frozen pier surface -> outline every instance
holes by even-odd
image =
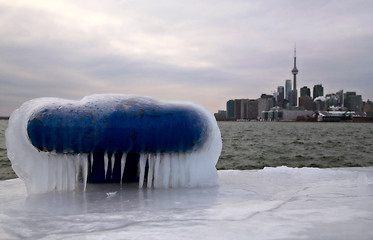
[[[169,189],[138,189],[136,185],[127,185],[120,189],[118,185],[108,185],[92,184],[87,186],[86,192],[47,193],[27,196],[23,182],[17,179],[0,182],[0,236],[4,239],[122,239],[276,239],[350,239],[369,240],[373,239],[373,167],[329,169],[303,168],[299,169],[280,167],[254,171],[218,171],[220,186],[203,188]]]
[[[77,189],[81,185],[85,189],[87,183],[107,183],[138,182],[140,187],[156,188],[208,186],[215,185],[217,180],[217,175],[215,166],[220,154],[222,146],[220,131],[212,114],[198,104],[186,102],[164,102],[148,97],[114,94],[105,94],[86,97],[79,101],[74,101],[52,98],[45,98],[35,99],[25,103],[11,115],[6,133],[6,140],[8,156],[17,175],[25,181],[29,193],[38,193],[56,190],[61,191]]]

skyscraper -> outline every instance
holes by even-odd
[[[361,112],[362,110],[363,105],[362,103],[362,99],[361,95],[356,95],[356,92],[346,92],[344,95],[344,105],[348,110],[357,112]]]
[[[277,90],[278,94],[276,101],[277,99],[277,106],[281,107],[285,107],[283,106],[284,100],[284,87],[282,86],[278,86]]]
[[[310,96],[310,89],[306,86],[304,86],[304,87],[300,89],[300,93],[301,97],[304,96]]]
[[[310,96],[310,88],[307,87],[307,86],[303,86],[305,87],[300,88],[299,107],[304,109],[307,110],[312,110],[313,108],[313,102],[311,97]]]
[[[322,96],[324,95],[323,86],[320,84],[316,85],[314,85],[313,92],[313,99],[318,98],[316,97]]]
[[[291,84],[291,80],[286,80],[285,85],[285,99],[289,100],[290,98],[290,94],[292,90]]]
[[[338,106],[339,106],[343,107],[344,105],[344,95],[343,90],[341,90],[336,93],[336,94],[338,98]]]
[[[227,114],[227,118],[229,119],[233,119],[234,117],[234,100],[229,100],[229,102],[228,100],[226,104]]]

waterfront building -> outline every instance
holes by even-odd
[[[226,121],[227,119],[227,111],[223,110],[218,110],[218,113],[214,113],[215,119],[218,121]]]
[[[296,107],[297,105],[297,92],[296,90],[292,90],[289,95],[289,100],[288,98],[289,102],[289,106],[291,106]]]
[[[366,114],[367,118],[373,118],[373,102],[368,99],[366,103],[365,102],[363,110]]]
[[[241,119],[241,104],[242,100],[240,99],[235,99],[234,102],[234,119]]]
[[[318,96],[320,97],[315,98],[313,102],[313,109],[315,112],[322,111],[327,111],[328,105],[327,107],[326,98],[322,96]]]
[[[324,90],[322,84],[317,84],[319,85],[314,85],[313,90],[313,99],[316,99],[317,97],[324,96]]]
[[[345,96],[344,97],[344,106],[350,111],[354,111],[358,113],[361,113],[363,109],[362,95],[356,95],[356,92],[346,92]]]
[[[285,83],[285,99],[288,100],[289,100],[291,91],[292,91],[291,82],[291,80],[286,80]]]
[[[248,110],[247,108],[249,99],[242,99],[241,102],[241,115],[240,119],[247,119]]]
[[[234,117],[234,100],[229,100],[228,102],[227,100],[226,107],[227,115],[227,119],[233,119]]]
[[[236,99],[232,102],[234,102],[234,111],[233,118],[228,118],[228,120],[231,119],[239,120],[244,119],[257,119],[258,117],[258,100],[250,99]]]
[[[313,99],[309,96],[301,96],[299,99],[299,106],[301,109],[308,110],[313,110]]]
[[[247,119],[257,119],[258,117],[258,100],[249,99],[249,101],[247,103]]]
[[[277,90],[278,94],[277,99],[277,106],[282,107],[283,109],[284,105],[284,87],[282,86],[278,86]]]
[[[277,105],[278,103],[278,99],[279,93],[277,92],[273,92],[273,95],[272,93],[274,100],[274,105]]]
[[[274,107],[274,101],[273,96],[264,94],[263,95],[262,93],[261,98],[258,99],[258,110],[257,117],[260,118],[262,117],[261,114],[263,111],[267,111],[273,107]]]
[[[301,119],[305,120],[306,119],[312,118],[312,116],[314,112],[313,111],[303,110],[291,110],[283,109],[276,107],[274,107],[267,111],[262,111],[261,114],[261,121],[295,121]]]
[[[339,102],[337,94],[332,93],[330,94],[325,95],[327,107],[329,108],[333,107],[332,108],[339,106]]]
[[[310,88],[309,88],[306,86],[305,86],[300,89],[300,94],[301,98],[303,96],[310,96],[308,97],[312,96],[310,94]]]
[[[344,97],[343,90],[341,90],[337,92],[336,95],[338,99],[338,106],[343,107],[344,105]]]

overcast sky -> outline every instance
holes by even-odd
[[[323,84],[325,93],[332,93],[342,89],[346,91],[355,91],[365,99],[373,99],[373,1],[319,0],[306,1],[294,0],[255,1],[245,0],[199,0],[177,1],[171,0],[143,1],[139,0],[129,1],[114,0],[98,1],[36,1],[0,0],[0,115],[8,115],[25,101],[34,98],[47,96],[74,99],[95,93],[120,93],[144,95],[166,100],[186,100],[202,103],[212,112],[225,108],[227,100],[237,98],[258,98],[263,93],[271,94],[288,79],[292,79],[294,43],[297,47],[298,89],[306,85],[312,89],[315,84]]]

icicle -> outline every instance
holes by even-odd
[[[88,154],[84,154],[82,160],[83,158],[82,163],[82,170],[83,176],[84,192],[86,189],[87,182],[88,170],[88,163],[89,159],[87,158],[89,158]]]
[[[127,153],[123,153],[121,159],[121,179],[120,183],[122,184],[123,175],[125,167],[126,161]]]
[[[185,169],[183,173],[185,183],[184,186],[189,187],[191,186],[191,175],[190,168],[191,166],[190,161],[192,158],[193,154],[189,153],[183,153],[182,155],[182,159],[184,163],[183,165]]]
[[[91,174],[92,172],[94,159],[93,158],[93,153],[94,152],[90,153],[90,165],[91,163],[90,169]]]
[[[79,175],[81,171],[81,162],[80,153],[76,155],[75,158],[75,182],[78,182],[79,180]]]
[[[162,158],[161,161],[160,167],[162,176],[162,188],[168,188],[170,183],[170,164],[171,156],[169,153],[165,153]]]
[[[104,165],[105,177],[105,181],[106,179],[108,167],[108,153],[104,153]]]
[[[66,157],[66,154],[63,154],[62,157],[61,162],[62,160],[62,176],[61,174],[62,180],[61,178],[62,182],[62,189],[59,190],[63,190],[63,191],[67,189],[68,182],[67,175],[68,165]]]
[[[147,188],[151,188],[153,183],[153,180],[154,168],[156,155],[152,154],[149,154],[148,161],[149,168],[148,169],[147,187]]]
[[[49,155],[51,153],[43,153],[43,160],[44,160],[40,166],[39,167],[40,172],[42,172],[44,177],[45,176],[46,176],[46,180],[43,176],[43,181],[40,182],[40,188],[44,191],[48,191],[48,177],[49,177],[48,173]],[[47,173],[46,175],[43,173]],[[48,161],[45,161],[46,160]]]
[[[114,169],[115,161],[115,153],[113,152],[111,156],[111,160],[110,158],[111,162],[111,177],[112,179]]]
[[[146,154],[140,154],[139,165],[140,165],[139,168],[140,172],[139,181],[139,188],[142,188],[144,182],[145,168],[148,155]]]
[[[64,163],[63,159],[64,158],[59,155],[61,154],[57,154],[56,157],[56,165],[57,169],[56,170],[56,188],[59,192],[63,187],[63,183],[62,178],[64,168],[63,163]]]
[[[75,178],[74,173],[73,177],[74,176],[73,178],[71,178],[71,174],[72,170],[71,165],[72,161],[71,160],[66,153],[65,155],[64,153],[64,158],[66,170],[66,176],[65,180],[66,184],[64,189],[63,189],[64,191],[69,190],[70,190],[70,186],[72,185],[71,183]]]
[[[66,184],[66,189],[63,189],[70,191],[75,189],[75,179],[76,175],[75,166],[75,156],[65,154],[65,160],[67,165],[66,178],[67,186]]]
[[[179,183],[178,184],[179,176],[179,158],[178,153],[173,153],[171,154],[170,165],[170,186],[173,188],[177,188]]]
[[[154,161],[154,180],[153,184],[154,188],[160,188],[161,186],[161,179],[162,175],[160,173],[160,164],[161,154],[157,152]]]
[[[188,168],[187,163],[187,159],[185,159],[186,157],[185,153],[179,153],[179,172],[179,180],[180,186],[184,186],[183,187],[187,186],[187,172],[190,171],[186,168]]]
[[[50,152],[48,156],[48,188],[50,191],[56,189],[56,180],[57,176],[56,169],[56,156],[54,152]]]

